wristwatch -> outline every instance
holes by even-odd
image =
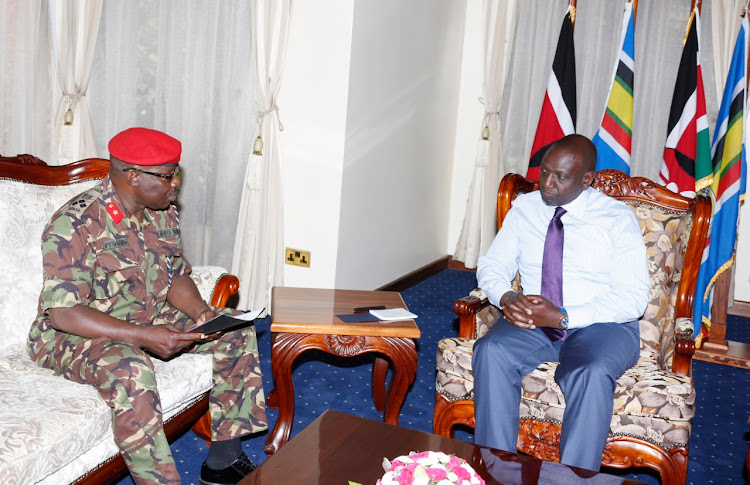
[[[569,321],[568,315],[564,307],[561,307],[560,309],[562,313],[562,317],[560,319],[558,323],[560,329],[566,330],[568,329]]]

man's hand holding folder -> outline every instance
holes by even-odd
[[[238,315],[234,315],[222,314],[208,321],[202,325],[191,330],[190,333],[200,333],[209,338],[215,334],[220,334],[232,329],[252,324],[253,320],[259,316],[265,309],[251,311]]]

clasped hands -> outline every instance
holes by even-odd
[[[503,309],[503,314],[505,319],[518,327],[528,329],[533,329],[537,327],[542,327],[559,328],[559,323],[563,315],[559,307],[541,295],[525,295],[521,292],[509,291],[502,295],[499,302]]]

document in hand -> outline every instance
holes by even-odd
[[[395,321],[415,319],[419,316],[403,308],[394,308],[390,309],[370,310],[370,314],[377,318],[381,321]]]
[[[190,331],[196,333],[202,333],[206,335],[222,332],[239,327],[250,325],[254,319],[258,317],[266,308],[261,309],[261,310],[249,311],[243,314],[237,315],[220,315]]]

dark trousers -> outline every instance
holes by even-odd
[[[638,361],[640,345],[638,320],[623,324],[599,323],[584,328],[571,330],[565,342],[551,342],[540,329],[531,330],[519,328],[501,318],[486,334],[475,342],[472,362],[475,387],[475,444],[515,452],[519,426],[519,408],[521,396],[521,379],[544,361],[560,362],[554,378],[565,396],[566,407],[564,412],[560,448],[561,463],[598,471],[608,435],[614,405],[613,398],[617,378]]]

